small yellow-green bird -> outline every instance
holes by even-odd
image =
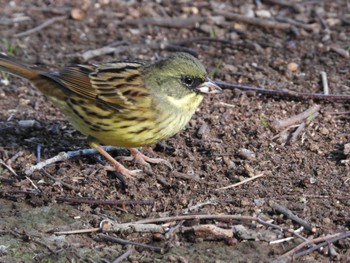
[[[188,122],[203,99],[203,94],[217,93],[222,90],[208,78],[205,68],[196,58],[186,53],[177,53],[151,64],[139,62],[120,62],[97,65],[81,65],[69,66],[57,72],[45,72],[18,61],[14,58],[0,52],[0,70],[16,75],[29,80],[65,114],[72,125],[83,134],[87,135],[89,144],[110,161],[118,172],[125,176],[134,176],[136,171],[129,170],[117,161],[99,146],[103,144],[128,148],[134,159],[141,164],[158,163],[165,160],[145,156],[135,148],[159,142],[179,132]]]

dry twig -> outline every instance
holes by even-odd
[[[224,190],[236,187],[240,185],[244,184],[248,182],[264,176],[264,174],[262,173],[260,174],[259,174],[255,176],[248,178],[240,182],[227,186],[215,189],[218,191],[221,190]]]
[[[207,239],[215,240],[219,240],[231,238],[233,237],[233,233],[232,229],[224,229],[214,225],[208,224],[204,224],[202,225],[197,225],[189,227],[182,227],[182,231],[186,232],[190,231],[194,233],[196,237]]]
[[[177,28],[189,28],[196,27],[199,23],[204,21],[206,19],[205,17],[197,16],[192,16],[187,18],[179,17],[172,17],[168,18],[158,17],[148,17],[123,21],[117,24],[136,25],[138,26],[143,25],[148,25],[164,27]]]
[[[335,52],[343,57],[347,59],[350,57],[349,51],[334,45],[333,44],[330,48],[330,50],[334,51]]]
[[[124,245],[132,245],[148,249],[159,253],[163,253],[163,249],[159,247],[153,246],[148,245],[136,242],[126,240],[115,237],[110,236],[103,234],[98,234],[98,237],[106,241],[117,243]]]
[[[320,105],[314,105],[314,106],[299,114],[294,116],[287,119],[281,120],[277,120],[272,123],[271,126],[273,129],[278,130],[278,129],[293,125],[293,124],[302,120],[308,118],[320,110]]]
[[[340,240],[350,237],[350,231],[346,231],[348,232],[340,233],[339,234],[339,235],[335,237],[327,239],[325,239],[325,241],[317,245],[315,245],[310,248],[306,250],[295,254],[294,258],[298,258],[302,256],[306,255],[322,247],[328,246]]]
[[[274,260],[273,262],[282,262],[282,260],[287,259],[285,260],[291,259],[292,256],[298,251],[307,246],[321,242],[325,241],[327,242],[322,243],[322,245],[326,245],[330,243],[333,243],[339,240],[346,238],[350,236],[350,231],[348,231],[344,233],[338,233],[313,239],[310,239],[302,243],[283,255]],[[319,248],[318,244],[317,246],[312,247],[312,252],[313,251]],[[305,255],[303,254],[299,254],[299,256],[301,255]]]
[[[127,252],[125,252],[117,258],[111,261],[111,263],[118,263],[122,262],[128,258],[134,251],[134,247],[132,246],[128,246],[128,249],[125,251]]]
[[[36,171],[41,169],[53,163],[54,163],[67,160],[77,156],[87,155],[98,154],[97,150],[93,149],[81,149],[83,150],[74,151],[62,152],[55,156],[51,158],[44,161],[40,162],[25,169],[24,172],[27,176],[31,175]],[[109,146],[102,146],[103,149],[107,151],[119,150],[120,148],[119,147]]]
[[[141,220],[133,222],[133,224],[139,224],[144,223],[142,224],[155,223],[166,222],[170,221],[189,220],[238,220],[257,221],[261,222],[260,221],[257,217],[249,216],[228,215],[226,215],[185,215],[169,217],[157,218],[153,218]]]
[[[101,228],[90,228],[88,229],[81,229],[66,231],[62,231],[54,232],[55,235],[64,235],[79,234],[92,233],[101,231]]]
[[[294,20],[290,18],[279,16],[280,17],[276,17],[276,20],[282,22],[290,24],[292,26],[294,26],[302,28],[309,31],[319,31],[319,25],[317,24],[305,24]]]
[[[304,122],[302,122],[294,132],[292,135],[291,140],[292,143],[297,141],[297,139],[302,131],[304,130],[306,123]]]
[[[327,79],[327,75],[326,72],[322,71],[320,72],[323,88],[323,90],[325,95],[329,95],[329,88]]]
[[[292,9],[296,12],[299,13],[303,12],[304,9],[303,6],[300,5],[292,2],[291,1],[281,0],[263,0],[263,2],[267,2],[273,4],[279,5],[283,7],[287,7]]]
[[[15,34],[14,37],[22,37],[27,36],[31,34],[39,31],[55,23],[56,22],[64,20],[68,18],[67,14],[62,16],[53,17],[53,18],[47,20],[41,24],[36,27],[26,31],[19,33]]]
[[[290,210],[276,203],[273,203],[271,206],[273,209],[281,213],[293,221],[294,221],[305,228],[306,230],[311,232],[314,233],[316,232],[316,227],[312,224],[302,219],[296,215]]]
[[[246,23],[257,26],[268,28],[278,29],[283,30],[287,30],[291,29],[291,25],[287,23],[283,23],[265,19],[256,18],[252,17],[248,17],[246,16],[233,13],[231,13],[224,11],[220,11],[218,10],[213,12],[217,15],[221,15],[229,19],[237,21]]]
[[[56,201],[65,202],[78,203],[82,203],[92,205],[104,205],[115,206],[134,205],[152,205],[154,204],[154,200],[95,200],[90,198],[78,197],[72,197],[60,196],[56,198]]]
[[[220,88],[225,89],[238,89],[246,91],[254,91],[258,93],[259,94],[270,96],[276,96],[294,99],[304,100],[309,99],[335,102],[336,101],[350,101],[350,95],[331,94],[329,95],[314,93],[299,93],[291,91],[279,90],[270,90],[262,88],[246,86],[244,86],[233,84],[228,83],[220,81],[215,81],[215,82]]]

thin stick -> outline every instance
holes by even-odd
[[[277,120],[272,123],[271,126],[273,129],[278,130],[278,129],[293,125],[293,124],[302,120],[308,118],[320,110],[321,106],[319,105],[314,105],[314,106],[299,114],[291,117],[287,119],[281,120]]]
[[[344,233],[348,236],[350,235],[350,231],[346,231],[348,232],[342,233],[338,233],[313,239],[309,239],[309,240],[302,243],[276,259],[275,258],[275,262],[280,262],[278,260],[290,257],[292,255],[296,252],[305,247],[311,244],[313,244],[324,241],[331,240],[332,238],[339,237],[341,234],[342,238]]]
[[[282,239],[271,241],[270,240],[269,244],[278,244],[284,242],[286,242],[295,238],[296,237],[302,239],[303,241],[307,241],[308,239],[300,235],[299,232],[303,231],[304,229],[304,228],[302,225],[300,228],[296,230],[292,230],[285,228],[282,230],[285,232],[291,233],[295,236],[293,237],[289,237]]]
[[[7,168],[11,173],[17,177],[18,177],[17,173],[13,170],[11,166],[7,165],[1,158],[0,160],[0,164],[1,164]]]
[[[132,245],[140,247],[146,248],[159,253],[163,253],[163,249],[159,247],[149,245],[136,242],[126,240],[115,237],[110,236],[103,234],[97,234],[99,235],[97,236],[106,241],[108,241],[121,244],[124,245]]]
[[[279,16],[280,17],[276,17],[277,22],[278,21],[287,23],[293,26],[299,27],[309,31],[317,31],[315,30],[319,29],[319,25],[317,24],[315,24],[311,25],[302,23],[297,21],[290,18]]]
[[[326,72],[322,71],[320,72],[321,76],[322,83],[323,87],[323,90],[325,95],[329,95],[329,88],[327,79],[327,75]]]
[[[220,106],[224,106],[234,108],[237,106],[235,105],[222,102],[219,102],[214,105],[217,106],[215,105]]]
[[[304,130],[306,124],[304,123],[306,122],[302,122],[295,131],[292,135],[291,141],[292,143],[296,142],[297,139],[302,131],[303,130]]]
[[[56,201],[65,202],[89,204],[90,205],[104,205],[115,206],[134,205],[152,205],[154,204],[154,200],[95,200],[90,198],[76,197],[72,197],[60,196],[56,198]]]
[[[41,24],[36,27],[26,31],[19,33],[15,34],[14,37],[23,37],[39,31],[51,25],[56,22],[67,19],[68,16],[66,15],[62,16],[60,16],[52,18],[48,20],[47,20]]]
[[[122,261],[126,259],[134,252],[134,248],[133,246],[129,246],[129,248],[125,251],[127,252],[125,252],[117,258],[110,262],[113,263],[117,263],[124,262]]]
[[[294,237],[289,237],[281,239],[270,241],[269,243],[270,245],[283,243],[286,242],[287,242],[294,239]]]
[[[62,152],[55,156],[51,158],[44,161],[40,162],[35,165],[29,167],[24,170],[25,175],[29,176],[30,175],[31,175],[36,171],[41,169],[53,163],[54,163],[67,160],[77,156],[90,155],[98,153],[96,149],[81,149],[83,150],[74,151]],[[106,151],[118,150],[120,149],[119,147],[109,146],[100,146]]]
[[[271,206],[273,209],[281,213],[287,217],[288,218],[294,221],[305,228],[306,230],[311,232],[314,233],[316,232],[316,227],[311,224],[303,219],[302,219],[296,215],[290,210],[276,203],[273,203]]]
[[[350,236],[350,231],[348,231],[344,233],[341,233],[337,236],[333,238],[329,239],[328,239],[324,242],[314,246],[304,251],[300,252],[296,254],[295,254],[294,258],[297,258],[308,254],[322,247],[329,245],[338,241],[339,240],[344,239]]]
[[[214,11],[215,14],[223,16],[229,19],[241,22],[247,23],[252,25],[259,26],[267,28],[272,28],[276,29],[287,30],[291,29],[291,25],[287,23],[283,23],[265,19],[255,18],[245,16],[229,12],[216,10],[218,11]]]
[[[347,59],[350,57],[350,55],[349,51],[344,49],[337,46],[334,46],[334,45],[330,47],[331,50],[337,53]]]
[[[92,233],[97,232],[101,230],[101,228],[91,228],[87,229],[81,229],[68,231],[64,231],[54,232],[55,235],[64,235],[79,234]]]
[[[265,0],[262,2],[267,2],[278,5],[285,7],[291,8],[292,9],[296,12],[299,13],[303,12],[304,8],[300,5],[298,4],[290,3],[290,1],[282,0]]]
[[[270,90],[262,88],[246,86],[244,86],[233,84],[228,83],[220,81],[215,81],[215,85],[216,83],[220,88],[225,89],[238,89],[248,91],[254,91],[260,94],[272,96],[276,96],[290,98],[303,100],[310,99],[326,101],[349,101],[350,99],[350,95],[331,94],[329,95],[322,94],[316,93],[299,93],[291,91],[279,90]]]
[[[256,217],[248,216],[228,215],[205,215],[201,214],[203,215],[185,215],[169,217],[157,218],[146,219],[133,222],[131,223],[133,224],[137,224],[137,223],[141,224],[152,223],[166,222],[169,221],[190,220],[243,220],[252,221],[256,221],[259,219]]]
[[[228,189],[233,188],[246,183],[248,182],[264,176],[264,174],[262,173],[260,174],[259,174],[250,178],[244,180],[240,182],[227,186],[215,189],[216,191]]]
[[[77,190],[79,189],[75,187],[62,181],[63,180],[58,179],[51,175],[44,169],[42,169],[42,170],[44,174],[45,175],[50,179],[57,183],[58,183],[70,190]]]
[[[145,25],[149,25],[162,27],[179,28],[188,28],[197,27],[197,25],[205,20],[207,18],[200,16],[191,16],[187,18],[179,17],[172,17],[168,18],[156,17],[148,17],[137,19],[133,19],[120,22],[120,24],[133,25],[138,25],[136,26]]]
[[[25,194],[37,196],[41,196],[42,194],[42,193],[38,191],[34,191],[18,190],[14,189],[12,190],[0,190],[0,194]]]

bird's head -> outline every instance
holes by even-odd
[[[158,93],[158,92],[171,98],[172,99],[179,100],[189,96],[187,95],[197,95],[201,97],[204,94],[217,93],[222,92],[220,88],[208,78],[207,73],[203,65],[199,61],[198,59],[187,53],[176,53],[168,57],[158,61],[145,67],[144,72],[146,85],[155,92]]]

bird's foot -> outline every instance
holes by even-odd
[[[172,165],[167,160],[159,158],[151,158],[141,153],[141,152],[134,148],[130,148],[129,150],[132,156],[125,157],[121,157],[118,159],[121,159],[125,161],[134,161],[139,164],[146,167],[148,171],[152,171],[150,163],[155,164],[160,164],[160,163],[164,164],[171,169],[173,169]]]
[[[111,166],[106,166],[106,169],[112,171],[114,171],[118,173],[127,178],[131,178],[134,179],[138,177],[138,176],[144,172],[144,171],[140,169],[130,170],[126,168],[121,164],[118,161],[117,163],[113,163],[113,167]]]

